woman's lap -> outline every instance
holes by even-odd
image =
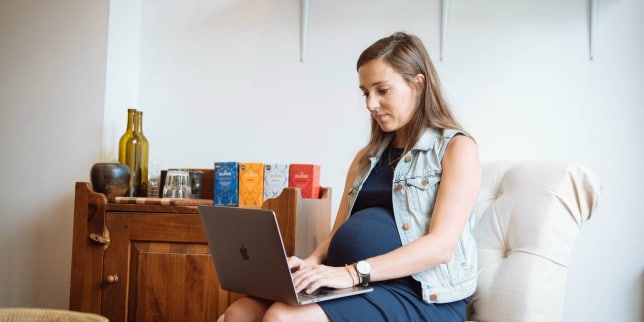
[[[459,321],[464,321],[467,304],[466,300],[443,304],[428,303],[423,301],[415,291],[413,285],[414,281],[410,279],[402,279],[393,281],[373,284],[374,291],[368,293],[320,303],[319,304],[332,321],[434,321],[438,322]]]

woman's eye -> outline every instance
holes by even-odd
[[[390,89],[388,88],[384,89],[380,89],[379,92],[379,93],[383,95],[388,93]]]

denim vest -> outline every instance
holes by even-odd
[[[402,157],[395,167],[392,188],[392,196],[394,215],[399,235],[403,246],[427,233],[433,211],[442,171],[442,161],[447,145],[454,136],[462,132],[450,129],[440,130],[428,128],[413,148]],[[458,245],[449,263],[438,265],[421,272],[412,275],[414,279],[421,283],[423,300],[432,303],[445,303],[463,299],[474,293],[477,280],[477,249],[473,233],[475,217],[471,215],[460,238]],[[358,174],[348,194],[349,214],[364,182],[381,157],[382,153],[394,136],[390,136],[381,146],[376,156],[370,158],[371,167]]]

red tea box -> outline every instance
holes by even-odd
[[[275,198],[279,196],[284,188],[287,188],[289,183],[289,164],[272,163],[270,164],[265,164],[264,171],[264,200]]]
[[[317,199],[319,198],[320,180],[320,166],[315,164],[290,164],[289,169],[289,187],[298,187],[301,191],[302,198]]]
[[[239,182],[238,178],[239,162],[215,162],[214,167],[214,206],[238,206],[238,188]]]
[[[239,206],[244,207],[261,207],[263,200],[264,172],[264,164],[257,162],[239,162]]]

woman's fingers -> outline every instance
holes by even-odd
[[[344,267],[333,267],[321,265],[311,265],[313,266],[300,267],[300,269],[293,273],[293,279],[296,290],[297,291],[305,290],[307,293],[311,293],[321,287],[342,288],[353,286],[349,275]]]
[[[287,262],[290,270],[293,272],[299,269],[300,265],[301,267],[304,261],[301,259],[295,256],[292,256],[287,258]]]
[[[309,266],[305,267],[303,266],[293,273],[293,280],[295,287],[298,292],[308,287],[312,282],[316,280],[315,273],[314,271],[317,265],[315,266]]]

